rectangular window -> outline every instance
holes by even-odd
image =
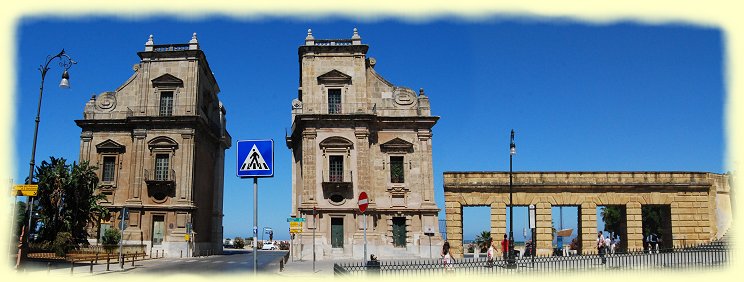
[[[343,156],[330,156],[329,159],[329,182],[343,182]]]
[[[329,89],[328,92],[328,113],[331,114],[339,114],[342,112],[341,101],[341,89]]]
[[[166,154],[157,154],[156,156],[155,169],[155,180],[160,181],[164,181],[168,180],[169,160],[169,156]]]
[[[172,116],[173,108],[173,92],[167,91],[169,92],[161,92],[160,96],[160,100],[159,115],[162,116]]]
[[[105,182],[110,182],[114,181],[115,170],[115,166],[116,158],[112,156],[108,156],[103,158],[103,162],[102,181]]]
[[[391,156],[390,159],[390,169],[391,183],[404,183],[404,157],[402,156]]]

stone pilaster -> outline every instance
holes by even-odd
[[[132,133],[134,149],[133,148],[132,175],[133,178],[130,182],[130,193],[126,203],[131,204],[141,204],[142,202],[141,198],[142,189],[145,184],[144,178],[145,163],[149,161],[146,145],[147,130],[143,129],[134,129]]]
[[[421,175],[421,182],[423,190],[422,193],[423,199],[422,206],[437,206],[433,199],[434,186],[433,179],[433,170],[431,146],[431,139],[432,135],[430,130],[420,129],[417,133],[420,146],[419,145],[420,150],[418,153],[422,161],[418,164],[422,166],[420,171]]]
[[[377,193],[372,193],[371,186],[372,180],[370,174],[371,169],[370,165],[369,148],[369,143],[368,139],[369,135],[369,130],[366,128],[356,128],[355,133],[356,141],[355,148],[357,152],[357,166],[356,173],[357,177],[355,185],[359,191],[354,194],[358,194],[362,191],[368,193],[370,203],[374,202],[374,197]]]
[[[303,164],[303,201],[307,203],[315,203],[316,173],[316,141],[317,133],[314,128],[306,128],[302,133],[303,140],[302,141],[303,161],[302,166]]]
[[[551,203],[540,202],[535,204],[536,210],[535,209],[536,219],[536,230],[537,252],[538,255],[548,255],[552,254],[552,218]]]
[[[81,148],[79,159],[80,162],[85,161],[87,161],[86,160],[90,162],[91,149],[91,143],[93,136],[93,132],[91,131],[85,131],[81,133],[81,144],[80,148]]]
[[[643,248],[642,214],[641,203],[637,202],[630,202],[626,204],[627,238],[623,239],[627,241],[628,250],[639,250]]]
[[[189,165],[181,165],[179,173],[179,181],[176,182],[176,198],[180,204],[187,204],[192,202],[192,197],[191,192],[193,180],[193,166]],[[189,164],[193,163],[193,158],[195,149],[194,140],[194,133],[187,133],[185,134],[181,134],[182,140],[181,158],[183,164]]]
[[[581,236],[582,250],[582,254],[597,254],[597,249],[596,247],[597,243],[597,217],[596,212],[597,205],[593,202],[585,202],[580,205],[580,217],[581,222],[580,224],[581,228],[580,232]]]

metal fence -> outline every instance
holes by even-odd
[[[596,270],[631,270],[673,268],[685,268],[683,269],[726,267],[730,264],[731,253],[726,243],[713,243],[705,245],[689,246],[656,251],[640,250],[606,255],[552,256],[524,257],[516,258],[516,267],[509,267],[506,261],[500,258],[491,262],[484,258],[474,259],[459,259],[445,267],[441,259],[433,260],[380,261],[379,265],[359,263],[334,264],[334,275],[339,276],[380,276],[391,277],[453,274],[458,275],[525,274],[565,273]]]

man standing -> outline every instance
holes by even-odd
[[[506,234],[504,234],[503,238],[504,238],[501,243],[501,248],[503,255],[503,259],[506,260],[509,251],[508,248],[509,243],[507,238],[508,238]]]
[[[604,254],[605,253],[605,249],[604,244],[605,246],[605,240],[603,235],[601,231],[598,233],[597,245],[598,253],[602,260],[602,264],[605,264],[606,262],[606,258]]]

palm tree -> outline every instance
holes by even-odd
[[[490,231],[483,231],[478,235],[476,236],[475,241],[476,246],[479,248],[480,252],[484,252],[488,249],[490,240],[491,240],[491,235]]]
[[[100,218],[108,216],[108,210],[98,204],[106,197],[101,194],[96,194],[98,179],[95,171],[96,167],[90,166],[87,162],[68,164],[64,158],[57,158],[51,157],[49,162],[45,161],[37,168],[36,177],[39,185],[38,200],[38,210],[40,215],[41,229],[39,234],[42,241],[54,241],[58,233],[69,232],[75,244],[87,244],[88,233],[85,227],[89,224],[98,224]]]

